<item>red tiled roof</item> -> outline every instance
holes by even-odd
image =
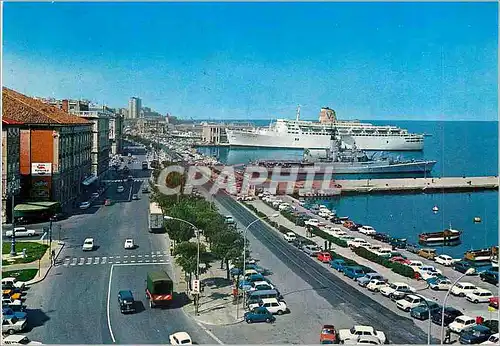
[[[2,125],[20,125],[24,123],[17,121],[16,121],[6,117],[2,116]]]
[[[19,93],[13,90],[3,87],[2,90],[2,120],[4,118],[27,124],[42,124],[65,125],[89,125],[92,123],[85,119],[69,114],[58,108],[44,103]]]

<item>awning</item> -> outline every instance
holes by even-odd
[[[27,214],[46,211],[53,210],[58,206],[59,206],[59,202],[51,201],[41,201],[37,202],[28,202],[19,204],[14,207],[14,213],[15,217],[22,216]]]
[[[97,180],[98,178],[97,176],[93,175],[92,175],[88,177],[81,183],[86,186],[87,186],[91,184]]]

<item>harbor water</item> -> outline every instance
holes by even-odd
[[[356,222],[374,227],[378,232],[384,232],[396,237],[407,238],[409,242],[417,243],[419,233],[441,231],[450,226],[463,231],[461,244],[453,247],[437,248],[439,253],[445,253],[455,257],[461,257],[466,250],[475,249],[498,245],[498,191],[487,191],[472,193],[445,193],[427,194],[346,196],[313,201],[315,203],[328,205],[342,216],[348,216]],[[498,176],[498,122],[392,121],[367,121],[379,125],[389,124],[405,128],[413,133],[426,133],[424,152],[372,152],[368,155],[399,156],[403,159],[419,159],[436,160],[437,162],[430,176],[438,177],[445,176]],[[297,160],[302,158],[303,150],[286,149],[213,147],[199,147],[199,151],[204,154],[218,157],[219,161],[229,164],[239,164],[261,159]],[[335,179],[367,179],[366,175],[350,175],[336,175]],[[404,177],[406,175],[370,175],[371,178]],[[481,217],[482,223],[474,223],[474,217]],[[255,122],[259,126],[266,126],[268,122]],[[436,214],[432,210],[434,205],[440,209]]]

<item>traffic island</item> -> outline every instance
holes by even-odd
[[[11,242],[2,242],[2,262],[3,268],[10,265],[21,264],[25,264],[33,262],[38,260],[42,258],[46,252],[49,246],[40,242],[34,241],[16,241],[15,247],[16,255],[12,256],[10,254],[11,246]]]

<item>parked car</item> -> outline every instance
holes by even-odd
[[[20,320],[14,316],[15,317],[7,318],[3,317],[2,322],[2,333],[9,334],[11,335],[15,333],[23,331],[26,327],[27,323],[27,320]]]
[[[499,297],[497,296],[493,297],[492,296],[489,300],[489,307],[491,307],[498,310],[499,306]]]
[[[17,290],[17,292],[12,289],[3,289],[2,292],[2,296],[5,297],[9,297],[15,300],[21,300],[22,292],[23,291]]]
[[[185,332],[176,332],[176,333],[169,335],[169,340],[171,345],[192,345],[193,343],[191,338],[189,334]]]
[[[121,313],[132,313],[136,311],[135,305],[135,301],[132,292],[129,290],[123,290],[118,292],[118,302],[120,309]]]
[[[326,251],[322,251],[324,252],[320,252],[317,256],[318,260],[323,263],[328,263],[332,260],[330,252]]]
[[[345,260],[341,259],[335,259],[331,261],[330,262],[330,267],[333,268],[339,272],[342,272],[344,267],[346,266],[346,264]]]
[[[497,320],[487,320],[483,322],[482,325],[488,327],[492,332],[493,333],[498,333],[499,331],[498,327],[499,325],[499,321]]]
[[[437,256],[434,259],[436,263],[441,264],[445,266],[450,266],[455,262],[453,258],[452,257],[447,255],[442,254]]]
[[[363,234],[368,235],[375,235],[376,233],[375,229],[373,227],[364,225],[365,226],[358,227],[358,231]]]
[[[256,271],[257,271],[257,273],[262,275],[266,275],[270,272],[268,270],[254,263],[248,263],[245,265],[246,269],[252,269]],[[267,281],[265,280],[260,280],[263,281]]]
[[[366,275],[366,273],[363,267],[359,266],[347,266],[343,268],[343,271],[344,275],[350,278],[355,280],[358,278]]]
[[[334,326],[332,325],[324,325],[321,331],[320,336],[320,344],[333,344],[338,343],[338,339],[337,332]]]
[[[390,239],[389,243],[393,249],[406,249],[407,245],[407,243],[406,239],[400,238],[393,238],[391,239]]]
[[[411,263],[410,260],[407,259],[399,256],[394,256],[389,259],[389,261],[394,263],[409,264]]]
[[[481,344],[498,345],[500,344],[500,338],[499,333],[497,333],[490,336],[487,341],[482,342]]]
[[[289,311],[285,302],[284,301],[280,301],[276,298],[264,298],[259,301],[259,303],[255,304],[251,304],[249,305],[249,309],[250,311],[254,309],[259,307],[263,307],[267,309],[271,314],[276,314],[281,315]]]
[[[288,242],[292,242],[297,239],[296,234],[293,232],[288,232],[284,234],[284,240],[286,240]]]
[[[457,271],[462,273],[466,273],[468,269],[472,268],[472,265],[469,263],[465,261],[458,261],[453,264],[453,269]],[[471,274],[469,275],[473,275],[475,274]]]
[[[499,277],[498,268],[496,268],[496,271],[492,269],[489,269],[485,271],[481,272],[479,276],[480,276],[481,280],[495,285],[498,285],[499,281]]]
[[[261,322],[273,323],[276,319],[266,308],[262,307],[258,307],[244,314],[244,320],[248,323]]]
[[[417,254],[419,252],[420,248],[421,247],[415,244],[409,243],[406,246],[406,250],[412,253],[413,253]]]
[[[449,290],[452,284],[450,280],[446,278],[433,278],[435,279],[431,279],[427,280],[427,284],[428,283],[430,288],[434,290]]]
[[[82,250],[85,251],[92,251],[94,248],[94,239],[92,238],[86,238],[82,247]]]
[[[384,277],[380,274],[375,272],[376,273],[369,273],[364,276],[360,277],[359,276],[356,280],[360,286],[365,287],[367,286],[370,281],[375,279],[378,280],[386,282],[384,281],[386,281]]]
[[[410,312],[412,308],[416,307],[424,303],[424,299],[421,297],[410,294],[404,298],[396,301],[396,304],[398,308],[406,312]]]
[[[388,285],[388,286],[381,289],[380,292],[383,296],[391,298],[398,292],[409,293],[413,293],[415,290],[407,284],[406,283],[398,282],[394,282]]]
[[[457,317],[456,317],[454,321],[449,324],[448,326],[451,331],[456,333],[460,333],[463,329],[474,326],[477,324],[475,318],[466,315],[462,315]]]
[[[465,297],[466,295],[467,294],[472,292],[476,290],[476,286],[471,283],[465,282],[458,282],[452,288],[450,292],[453,295],[461,297]]]
[[[21,335],[10,335],[5,337],[2,341],[3,345],[42,345],[42,343],[40,342],[30,340],[27,336]]]
[[[433,260],[436,256],[436,249],[430,248],[423,248],[419,250],[417,254],[422,257],[424,258]]]
[[[354,238],[353,240],[347,241],[347,245],[351,248],[356,248],[362,246],[370,246],[370,245],[365,239],[361,238]]]
[[[445,307],[444,320],[444,326],[447,326],[457,318],[455,317],[461,316],[464,314],[459,310],[449,306]],[[431,316],[432,322],[440,326],[441,326],[442,322],[442,310],[438,311],[431,311]]]
[[[121,185],[117,187],[117,193],[121,193],[124,192],[124,187]]]
[[[99,196],[99,193],[95,192],[93,193],[92,193],[91,197],[95,199],[98,198],[99,198],[100,194]]]
[[[79,207],[82,210],[88,209],[91,205],[91,203],[87,201],[86,202],[82,202]]]
[[[376,232],[376,233],[372,235],[372,238],[379,241],[388,242],[388,241],[390,238],[390,236],[384,233],[382,233]]]
[[[348,340],[347,340],[343,343],[346,344],[365,345],[380,345],[382,344],[380,340],[376,337],[371,335],[360,335],[355,338]]]
[[[488,340],[491,335],[493,334],[491,330],[485,326],[481,325],[478,325],[462,330],[460,334],[459,341],[462,344],[478,344]]]
[[[375,279],[374,279],[370,281],[366,286],[367,289],[372,292],[379,292],[381,288],[385,287],[387,286],[387,282],[383,280]]]
[[[270,283],[266,281],[257,281],[251,283],[249,291],[264,290],[272,290],[276,288]]]
[[[318,227],[320,223],[317,219],[310,219],[306,221],[305,220],[305,225],[311,226],[315,226]]]
[[[427,320],[429,317],[429,310],[431,315],[436,311],[442,312],[442,307],[438,304],[435,302],[430,301],[429,300],[428,305],[424,303],[419,305],[415,307],[410,310],[410,316],[417,319],[422,320]]]
[[[303,247],[303,251],[312,257],[316,257],[321,251],[321,250],[317,245],[309,244],[310,245],[306,245]]]
[[[477,288],[477,289],[465,295],[467,300],[476,304],[479,303],[489,303],[489,299],[493,297],[493,295],[491,291],[485,289],[479,288]]]
[[[14,229],[15,237],[29,237],[34,236],[36,235],[36,231],[32,229],[28,229],[25,227],[15,227]],[[7,230],[5,233],[6,237],[12,237],[13,235],[13,231],[11,230]]]
[[[372,327],[370,326],[355,325],[349,329],[340,329],[338,332],[339,339],[341,343],[345,343],[346,341],[356,339],[360,336],[373,336],[378,338],[382,344],[386,343],[387,339],[384,333],[385,332],[377,331]]]
[[[25,283],[17,280],[16,278],[12,277],[1,278],[2,289],[17,288],[24,290],[25,288]]]
[[[3,307],[2,310],[2,314],[3,318],[8,318],[15,317],[19,319],[20,320],[25,320],[27,317],[27,313],[25,312],[19,311],[15,311],[11,308],[7,307]]]

